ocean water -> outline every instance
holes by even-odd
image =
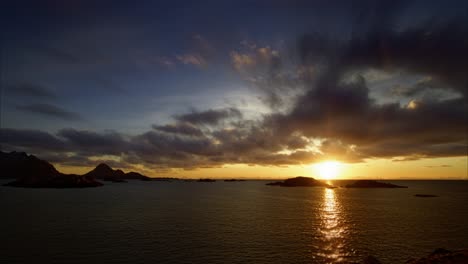
[[[409,257],[422,257],[440,246],[449,249],[468,248],[468,181],[391,181],[397,184],[408,185],[409,189],[286,188],[266,185],[263,181],[199,183],[195,182],[148,182],[132,181],[128,183],[111,183],[99,188],[75,189],[31,189],[0,187],[0,263],[270,263],[340,263],[359,262],[364,256],[373,255],[385,263],[404,263]],[[414,198],[415,193],[437,194],[437,198]]]

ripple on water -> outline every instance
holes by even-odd
[[[344,262],[353,256],[353,250],[349,248],[347,243],[349,234],[348,229],[340,203],[336,196],[334,189],[324,189],[323,194],[323,200],[320,206],[319,214],[320,222],[319,230],[321,235],[320,240],[322,242],[317,255],[321,257],[325,261],[329,263],[337,263]]]

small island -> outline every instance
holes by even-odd
[[[82,176],[94,177],[92,178],[99,179],[104,181],[119,182],[128,182],[125,180],[140,180],[147,181],[151,180],[151,178],[136,172],[131,172],[125,173],[121,170],[117,169],[116,171],[106,164],[102,163],[101,163],[96,168],[85,174]]]
[[[406,186],[402,186],[389,183],[380,182],[373,180],[359,180],[347,185],[344,187],[349,188],[409,188]]]
[[[215,182],[217,181],[212,179],[206,178],[208,179],[198,179],[197,182]]]
[[[416,194],[413,196],[417,197],[426,198],[430,198],[439,197],[438,195],[428,194]]]
[[[306,177],[300,176],[299,177],[291,178],[282,181],[267,183],[266,185],[272,186],[291,187],[331,187],[330,185],[324,182],[315,179],[310,177]]]

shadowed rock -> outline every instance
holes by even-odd
[[[82,176],[71,174],[64,174],[57,171],[53,165],[32,155],[28,155],[23,152],[14,152],[8,153],[0,152],[0,168],[3,174],[11,178],[17,179],[4,185],[6,186],[38,188],[77,188],[102,186],[102,183],[96,181],[93,177],[87,176]]]
[[[152,179],[151,178],[136,172],[131,172],[125,173],[121,170],[117,169],[118,170],[114,170],[109,166],[107,164],[101,163],[94,169],[84,175],[85,176],[89,176],[106,181],[119,182],[126,182],[126,180],[143,180],[147,181]]]
[[[348,188],[407,188],[407,186],[402,186],[388,183],[380,182],[372,180],[358,180],[351,184],[346,185],[345,187]]]
[[[201,179],[197,180],[197,182],[216,182],[216,180],[210,179]]]
[[[284,180],[284,181],[268,183],[266,185],[274,186],[291,187],[329,187],[331,186],[321,181],[315,180],[314,178],[306,177],[299,176],[299,177],[292,178]]]

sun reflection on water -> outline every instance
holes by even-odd
[[[341,207],[335,193],[335,190],[326,188],[325,187],[322,206],[320,214],[321,222],[320,227],[320,231],[322,235],[323,245],[323,252],[321,252],[320,256],[326,258],[329,263],[336,263],[343,262],[346,255],[344,251],[344,244],[346,233],[345,225],[342,218]]]

